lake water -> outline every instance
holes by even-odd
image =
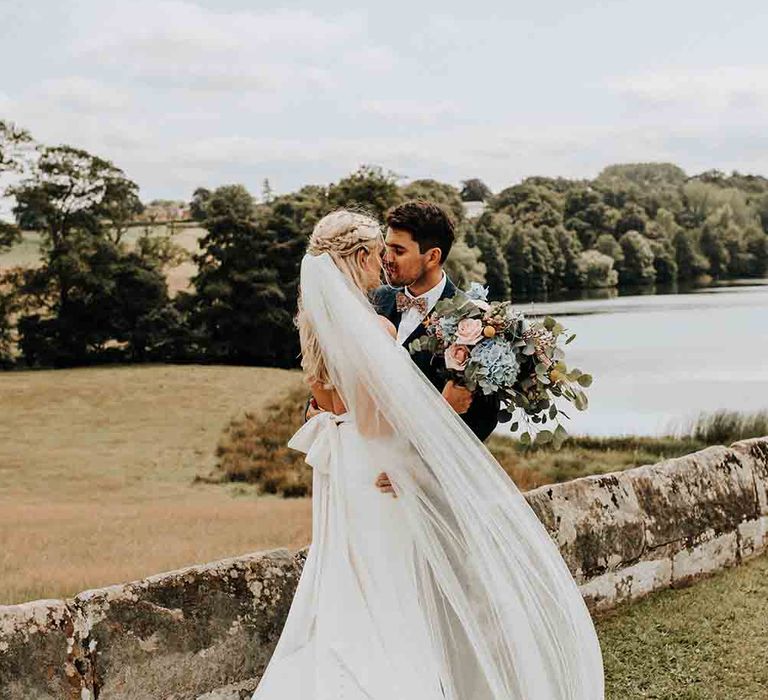
[[[571,434],[616,435],[626,434],[655,435],[669,433],[671,428],[704,412],[726,409],[749,412],[768,409],[768,279],[730,286],[710,287],[682,294],[623,296],[611,299],[526,304],[520,307],[528,313],[552,314],[578,336],[567,348],[567,365],[593,374],[594,382],[587,391],[591,406],[584,412],[563,408],[572,418],[563,424]]]

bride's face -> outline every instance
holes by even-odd
[[[382,264],[381,257],[381,246],[379,245],[369,250],[363,249],[359,252],[360,258],[359,260],[366,292],[373,289],[381,285]]]

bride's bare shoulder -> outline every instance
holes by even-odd
[[[397,330],[392,322],[384,316],[378,316],[378,319],[383,327],[393,338],[397,338]]]

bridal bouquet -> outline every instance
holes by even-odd
[[[519,416],[511,425],[512,432],[517,432],[521,421],[526,425],[519,439],[524,444],[551,444],[558,450],[568,433],[560,423],[560,416],[570,417],[556,405],[556,399],[565,400],[580,410],[586,409],[588,402],[582,387],[589,387],[593,378],[579,369],[568,370],[563,347],[576,337],[550,316],[530,321],[509,302],[487,302],[487,289],[475,282],[465,296],[460,295],[438,302],[433,313],[424,320],[427,334],[411,342],[408,349],[412,353],[424,351],[443,357],[449,378],[473,391],[480,390],[484,395],[498,394],[501,403],[500,422],[508,422]]]

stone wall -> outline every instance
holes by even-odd
[[[121,585],[83,592],[68,600],[42,600],[14,606],[0,606],[0,700],[239,700],[249,698],[279,635],[307,551],[272,550],[188,568]],[[686,585],[699,576],[737,563],[768,548],[768,437],[707,449],[688,456],[638,468],[539,488],[525,495],[559,547],[592,610],[598,612],[664,587]]]

